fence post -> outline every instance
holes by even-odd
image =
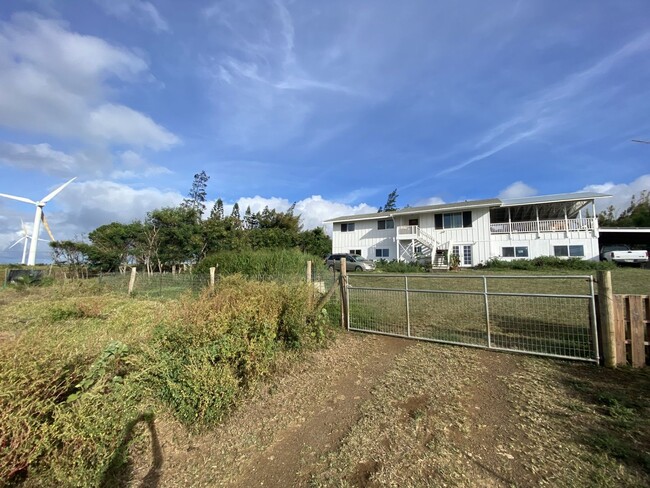
[[[348,293],[347,286],[347,267],[345,258],[341,258],[340,263],[341,267],[340,274],[341,304],[341,324],[344,329],[349,330],[348,301],[347,297]]]
[[[313,296],[314,294],[312,284],[312,261],[308,259],[306,269],[306,278],[308,289],[308,301],[307,305],[309,310],[311,310],[313,302]]]
[[[597,273],[599,303],[601,326],[603,342],[603,353],[605,366],[613,368],[617,366],[616,348],[616,336],[615,332],[616,328],[611,276],[611,272],[606,270]],[[596,336],[593,340],[597,340]]]
[[[210,285],[211,289],[214,289],[215,283],[215,279],[216,267],[210,267]]]
[[[404,276],[405,280],[405,301],[406,309],[407,331],[407,336],[411,338],[410,316],[409,292],[408,289],[408,276]]]
[[[131,273],[128,290],[129,297],[132,293],[134,288],[136,277],[137,270],[135,266],[131,268]]]
[[[488,287],[487,280],[487,276],[483,276],[484,294],[484,303],[486,315],[486,322],[487,342],[488,348],[492,348],[491,327],[490,321],[489,304]]]

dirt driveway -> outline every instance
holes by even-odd
[[[294,364],[269,384],[261,387],[222,426],[205,434],[191,435],[171,420],[160,419],[155,422],[162,455],[153,469],[146,444],[141,444],[132,469],[130,486],[230,486],[234,487],[353,486],[648,486],[650,482],[648,415],[650,376],[646,372],[608,371],[594,366],[369,335],[344,334],[328,349],[310,354],[306,360]]]

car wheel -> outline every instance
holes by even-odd
[[[363,271],[363,268],[361,266],[357,266],[353,269],[356,271]]]

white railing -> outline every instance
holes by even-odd
[[[418,236],[419,234],[419,226],[417,225],[408,225],[406,226],[398,226],[397,231],[397,235],[400,236]]]
[[[490,223],[490,232],[493,234],[516,233],[522,233],[580,231],[585,230],[590,231],[595,229],[595,219],[589,218],[579,218],[575,219],[563,219],[502,223]]]

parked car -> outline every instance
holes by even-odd
[[[622,264],[625,263],[643,264],[648,262],[648,251],[644,250],[633,250],[627,245],[611,245],[607,246],[603,246],[600,251],[600,257],[601,261],[608,261]]]
[[[372,271],[376,269],[375,263],[359,255],[347,254],[331,254],[326,259],[325,263],[328,269],[340,271],[341,267],[341,263],[340,262],[342,258],[346,258],[346,271]]]

